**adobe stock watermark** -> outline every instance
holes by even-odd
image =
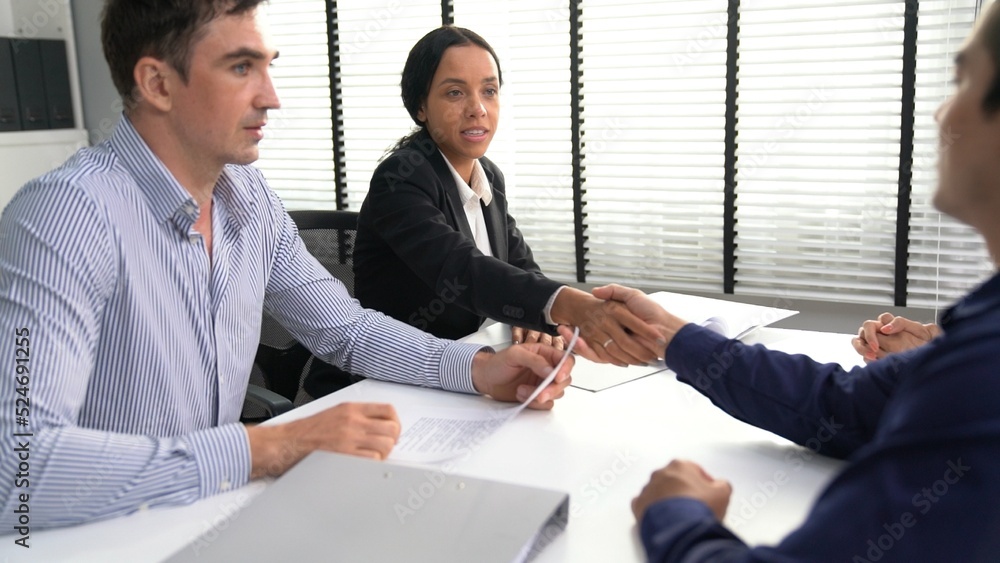
[[[935,173],[939,157],[950,151],[961,136],[950,128],[940,130],[937,145],[922,143],[915,144],[912,159],[904,165],[901,174],[904,178],[909,177],[910,184],[915,188],[919,177]],[[895,224],[897,211],[897,199],[893,197],[878,198],[877,204],[865,206],[862,212],[863,225],[879,222]]]
[[[484,420],[468,421],[466,428],[456,439],[461,440],[460,446],[454,449],[459,453],[438,467],[424,471],[425,480],[407,490],[405,500],[394,503],[393,510],[400,524],[405,524],[408,519],[414,516],[428,504],[445,486],[451,486],[461,491],[466,485],[459,479],[454,481],[448,478],[455,473],[457,465],[469,459],[496,430],[506,421],[509,408],[496,405],[489,408],[490,416]],[[406,432],[420,432],[421,420]],[[383,477],[390,480],[393,474],[388,470]],[[433,426],[436,421],[428,421],[428,426]]]
[[[565,203],[568,191],[573,189],[574,178],[571,173],[563,173],[553,177],[540,185],[510,185],[507,190],[512,210],[519,213],[529,210],[534,211],[547,211],[546,202]],[[582,131],[581,142],[581,156],[585,162],[588,158],[593,160],[609,152],[614,143],[623,137],[626,127],[619,117],[603,118],[598,124],[588,122],[588,126]]]
[[[698,62],[709,51],[718,46],[720,41],[728,39],[729,27],[732,19],[729,15],[720,13],[707,18],[696,37],[688,42],[683,53],[674,53],[671,57],[671,61],[676,69],[683,69],[694,63]],[[722,52],[726,49],[726,45],[722,45]]]
[[[120,119],[120,117],[125,107],[125,103],[121,97],[117,97],[111,103],[109,107],[111,115],[116,116],[113,118],[109,117],[105,117],[100,120],[96,127],[91,128],[88,132],[90,143],[96,145],[111,137]],[[132,105],[136,104],[138,100],[133,100]]]
[[[549,27],[549,32],[559,32],[563,31],[569,26],[570,12],[570,5],[569,0],[549,0],[548,4],[555,4],[555,6],[545,11],[545,20]]]
[[[731,340],[723,345],[721,349],[713,353],[711,360],[701,369],[696,370],[690,378],[689,386],[685,387],[685,394],[689,401],[700,392],[704,393],[717,381],[725,375],[739,357],[748,351],[747,346],[737,340]],[[778,309],[794,309],[794,302],[784,295],[773,300],[771,307],[761,311],[759,315],[750,319],[745,323],[748,327],[755,328],[767,326],[781,319],[782,314]]]
[[[15,38],[11,42],[12,48],[16,53],[22,44],[26,43],[26,41],[37,37],[41,31],[54,24],[58,25],[61,24],[58,17],[62,11],[59,0],[37,0],[37,9],[29,16],[22,16],[20,21],[16,22],[16,29],[19,37]]]
[[[802,444],[804,448],[791,448],[784,456],[785,469],[776,469],[769,478],[757,482],[754,491],[741,497],[738,502],[733,502],[730,513],[732,517],[730,525],[734,530],[744,526],[775,498],[783,487],[793,481],[795,474],[801,471],[807,462],[819,455],[823,445],[831,441],[844,428],[843,424],[838,423],[832,418],[820,420],[819,428],[816,433]]]
[[[920,517],[929,513],[941,499],[947,495],[953,486],[957,484],[973,468],[965,465],[959,457],[955,461],[950,460],[946,462],[946,468],[941,478],[923,488],[912,497],[911,504],[915,510],[902,512],[897,519],[882,524],[882,528],[886,532],[875,538],[869,538],[866,543],[866,550],[863,555],[854,555],[851,563],[873,563],[879,561],[908,535],[909,531],[919,523]]]
[[[614,487],[620,477],[628,472],[640,460],[627,449],[616,452],[615,457],[608,467],[592,478],[579,489],[578,493],[572,496],[570,514],[574,517],[581,515],[605,493]]]
[[[902,36],[904,32],[905,19],[909,16],[916,16],[919,10],[919,6],[917,2],[898,2],[886,4],[885,8],[891,12],[884,17],[878,19],[876,29],[882,36],[882,41],[894,41],[898,42],[902,41]]]
[[[90,467],[85,476],[80,478],[71,493],[63,497],[63,503],[66,510],[71,512],[84,502],[95,504],[101,504],[108,501],[104,496],[111,492],[102,489],[107,480],[119,475],[117,468],[121,467],[126,458],[121,452],[122,447],[141,449],[150,449],[151,441],[139,436],[120,436],[114,453],[93,463]]]
[[[437,296],[425,306],[420,307],[408,317],[407,322],[412,326],[425,331],[429,329],[431,323],[435,322],[446,310],[448,306],[456,302],[470,286],[459,283],[458,277],[444,281],[444,287],[438,292]]]
[[[251,495],[244,491],[240,491],[233,500],[222,504],[219,508],[219,513],[210,520],[202,520],[202,530],[197,540],[189,546],[196,556],[215,541],[222,531],[226,530],[239,516],[252,499]]]
[[[800,131],[808,124],[821,108],[831,101],[830,91],[825,87],[815,87],[810,90],[807,98],[799,103],[791,110],[779,116],[771,128],[778,133],[765,142],[751,144],[754,148],[740,154],[737,164],[738,181],[752,179],[759,170],[763,169],[773,156],[781,151],[784,143],[794,141]]]
[[[345,64],[351,64],[352,58],[364,52],[389,26],[394,19],[399,16],[403,8],[403,3],[399,0],[390,0],[385,7],[371,10],[369,19],[363,24],[356,26],[351,25],[350,30],[341,37],[341,55]],[[347,23],[342,21],[342,25]]]

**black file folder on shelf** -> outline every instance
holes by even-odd
[[[10,39],[0,37],[0,132],[22,130],[14,70],[13,56]]]
[[[211,530],[173,555],[168,562],[219,561],[377,561],[490,563],[530,560],[566,527],[569,501],[567,493],[446,473],[438,469],[395,464],[324,452],[314,452],[239,511],[228,515],[226,525]]]
[[[65,40],[40,40],[9,38],[0,38],[0,131],[74,128],[75,123]]]
[[[65,42],[61,40],[39,40],[40,57],[44,78],[45,97],[50,129],[56,129],[73,128],[75,124],[74,120],[66,46]]]
[[[45,92],[44,74],[41,59],[40,42],[35,40],[11,39],[10,44],[13,55],[15,78],[19,103],[22,130],[40,130],[49,128],[49,122]]]

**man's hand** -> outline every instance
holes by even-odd
[[[251,478],[281,475],[310,453],[317,450],[336,452],[382,460],[386,458],[397,442],[401,429],[399,419],[392,405],[371,403],[343,403],[308,417],[280,425],[247,427],[247,433],[249,438],[252,464]]]
[[[640,291],[615,284],[594,288],[593,295],[597,298],[624,308],[647,327],[652,329],[652,333],[634,331],[626,337],[643,350],[651,350],[654,356],[645,362],[647,363],[663,357],[666,349],[675,334],[687,322],[666,311]],[[593,361],[604,362],[601,352],[602,342],[587,339],[585,346],[577,345],[580,355]],[[563,328],[559,329],[564,338],[568,332]]]
[[[521,327],[511,326],[511,331],[513,344],[532,343],[538,342],[539,343],[552,346],[559,350],[565,349],[565,345],[563,339],[559,336],[554,337],[548,334],[537,331],[525,329]]]
[[[940,330],[938,326],[932,323],[924,324],[887,313],[883,313],[875,320],[866,320],[859,329],[857,338],[852,339],[852,345],[857,352],[864,357],[866,363],[886,356],[890,354],[908,350],[925,344],[940,334]]]
[[[684,460],[673,460],[665,467],[653,473],[649,482],[632,502],[632,509],[637,521],[641,522],[646,510],[653,504],[661,500],[679,497],[691,498],[704,502],[720,521],[724,518],[732,492],[732,488],[728,481],[714,479],[699,465],[693,462]]]
[[[660,336],[656,329],[616,300],[612,300],[588,294],[577,289],[566,287],[558,295],[551,309],[551,317],[557,324],[579,327],[580,337],[587,342],[588,359],[620,366],[633,365],[644,365],[655,360],[658,353],[656,343]]]
[[[477,391],[499,401],[512,402],[521,402],[528,398],[562,358],[563,352],[550,346],[535,343],[523,345],[513,346],[495,354],[481,352],[474,357],[472,369],[473,383]],[[571,382],[570,374],[575,359],[570,355],[562,366],[552,382],[529,404],[528,408],[547,410],[553,407],[554,401],[562,397],[566,388]]]

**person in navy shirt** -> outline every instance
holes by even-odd
[[[664,361],[684,381],[733,416],[829,456],[848,460],[821,495],[802,525],[775,546],[749,547],[723,524],[732,487],[689,460],[675,460],[654,474],[632,504],[649,561],[829,561],[834,562],[997,561],[1000,550],[1000,331],[1000,275],[996,275],[940,316],[941,334],[928,343],[851,370],[730,340],[669,314],[638,291],[614,285],[593,290],[596,297],[621,301],[639,317],[658,327],[665,342]],[[995,263],[1000,256],[1000,6],[994,3],[957,57],[956,93],[938,111],[936,120],[954,144],[941,150],[935,207],[980,231]]]

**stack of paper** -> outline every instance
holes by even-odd
[[[404,430],[388,459],[396,461],[423,463],[434,463],[444,461],[473,450],[476,446],[528,406],[553,380],[572,352],[580,333],[577,328],[561,359],[530,396],[518,405],[509,407],[496,402],[497,408],[485,409],[466,409],[418,408],[408,409],[402,422]]]

